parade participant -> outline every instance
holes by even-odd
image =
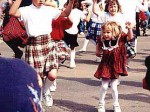
[[[25,62],[19,59],[15,59],[9,58],[0,57],[0,100],[0,111],[3,112],[42,112],[42,105],[40,99],[41,93],[42,79],[41,81],[40,78],[37,77],[40,77],[32,67],[30,66]],[[38,81],[40,80],[40,82]]]
[[[51,37],[54,43],[54,53],[57,52],[56,55],[56,59],[58,63],[59,66],[59,62],[61,63],[65,63],[64,62],[69,55],[70,51],[70,49],[65,43],[63,40],[64,36],[64,31],[72,26],[72,24],[71,19],[63,17],[59,17],[58,19],[52,21],[52,28]],[[56,78],[53,82],[53,83],[50,87],[50,91],[54,91],[52,92],[56,91]]]
[[[128,33],[126,34],[123,32],[121,26],[117,24],[118,23],[111,21],[113,22],[106,22],[102,27],[102,33],[100,37],[98,37],[98,43],[96,47],[96,55],[99,56],[102,52],[103,54],[102,59],[99,65],[95,74],[94,75],[96,78],[101,79],[102,77],[102,84],[100,90],[100,95],[98,108],[98,112],[105,112],[105,96],[110,83],[111,90],[112,88],[113,104],[114,112],[121,112],[121,110],[118,99],[118,90],[117,88],[119,76],[126,76],[128,75],[126,69],[126,58],[127,60],[126,53],[127,53],[126,50],[125,43],[133,38],[132,26],[129,22],[127,25],[128,29]]]
[[[87,16],[78,8],[80,8],[80,4],[81,4],[79,0],[75,0],[75,2],[72,10],[69,16],[73,19],[72,20],[73,24],[71,28],[65,30],[64,36],[65,35],[63,40],[65,41],[68,46],[69,46],[71,50],[70,55],[70,68],[74,68],[76,67],[75,60],[75,53],[76,55],[75,48],[80,45],[78,43],[77,41],[78,31],[78,29],[79,31],[78,26],[81,19],[85,21],[89,21],[90,17],[90,13],[89,12]]]
[[[53,44],[50,34],[52,30],[51,26],[52,22],[53,19],[57,19],[60,16],[64,16],[62,17],[69,16],[70,13],[73,5],[74,4],[74,0],[70,0],[68,5],[66,9],[63,11],[60,10],[53,7],[47,6],[44,5],[45,1],[46,0],[32,0],[32,4],[29,6],[19,8],[19,6],[22,0],[16,0],[13,4],[10,9],[9,14],[22,19],[25,25],[25,28],[27,32],[28,38],[28,43],[26,47],[25,56],[25,60],[28,64],[32,66],[41,77],[43,79],[45,79],[44,84],[43,90],[44,94],[44,101],[46,106],[52,106],[53,104],[53,100],[49,90],[51,83],[45,83],[48,82],[53,81],[55,80],[57,76],[56,77],[58,66],[58,65],[55,58],[55,54],[52,53]]]

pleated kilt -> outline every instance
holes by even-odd
[[[58,60],[62,58],[63,57],[68,57],[70,53],[70,49],[63,40],[59,40],[61,41],[52,41],[54,42],[54,46],[57,53],[58,59]]]
[[[91,39],[95,41],[96,43],[97,41],[97,37],[100,36],[101,32],[101,27],[102,23],[98,23],[91,21],[90,26],[89,25],[87,36],[86,34],[86,39]]]
[[[18,18],[12,16],[9,20],[9,21],[3,29],[3,33],[2,31],[4,41],[19,40],[20,41],[21,40],[20,44],[17,44],[21,47],[24,47],[27,43],[28,38],[25,28],[23,21],[19,21]]]
[[[58,69],[58,63],[59,57],[64,56],[68,56],[70,52],[70,48],[67,46],[63,40],[57,41],[51,40],[51,37],[48,35],[41,35],[43,36],[33,37],[29,37],[27,46],[26,47],[25,59],[28,64],[33,67],[40,76],[44,78],[47,74],[47,73],[53,69]]]
[[[42,36],[34,37],[29,37],[27,47],[26,45],[25,60],[26,62],[35,69],[38,74],[43,78],[47,75],[47,73],[53,69],[58,69],[58,64],[57,53],[55,49],[55,45],[53,41],[52,43],[51,37],[48,35],[40,35]]]

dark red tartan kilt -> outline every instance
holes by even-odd
[[[5,27],[4,27],[3,31],[2,35],[3,33],[3,38],[7,37],[7,41],[14,39],[21,39],[22,40],[22,44],[26,44],[27,42],[28,37],[25,29],[23,21],[19,21],[16,17],[11,17],[9,21]]]
[[[142,85],[144,90],[145,89],[150,90],[150,86],[148,86],[148,85],[145,78],[142,80]]]

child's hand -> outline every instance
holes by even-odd
[[[133,28],[135,25],[134,24],[130,22],[126,22],[125,24],[127,29],[133,29]]]

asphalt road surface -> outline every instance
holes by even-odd
[[[46,112],[97,112],[97,107],[99,99],[99,90],[101,85],[101,81],[96,79],[93,75],[98,67],[98,63],[94,61],[96,57],[95,54],[95,47],[92,43],[88,43],[87,51],[83,53],[77,53],[76,56],[76,68],[72,69],[69,68],[69,61],[67,60],[64,64],[60,66],[58,74],[57,83],[57,91],[52,93],[54,101],[54,105],[52,107],[48,107],[42,106],[45,108]],[[123,112],[150,112],[150,91],[144,90],[142,87],[142,80],[144,77],[146,72],[146,68],[144,65],[144,58],[150,54],[150,36],[140,36],[139,38],[138,36],[137,56],[129,62],[129,67],[128,72],[129,76],[125,77],[120,77],[120,81],[121,81],[120,85],[118,86],[119,94],[119,100],[122,111]],[[10,57],[14,56],[12,51],[4,42],[0,40],[0,50],[1,56],[6,57]],[[106,112],[113,112],[111,90],[108,90],[105,101],[106,103]],[[79,45],[79,47],[77,47],[76,51],[80,49],[82,47],[84,39],[81,35],[78,39]]]

